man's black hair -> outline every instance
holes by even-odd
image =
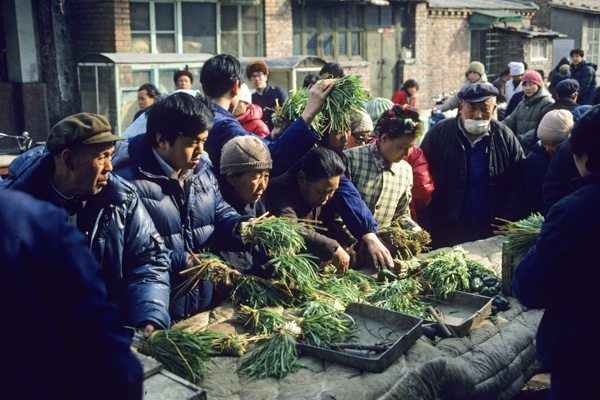
[[[155,99],[156,99],[160,97],[160,93],[158,89],[152,84],[151,83],[147,83],[143,85],[137,90],[140,91],[145,90],[147,93],[148,97]]]
[[[307,88],[311,86],[317,82],[321,79],[320,75],[318,75],[314,73],[309,73],[304,79],[303,84],[303,88]]]
[[[570,57],[573,57],[573,55],[578,55],[583,58],[585,53],[584,54],[584,50],[580,48],[575,48],[570,51]]]
[[[574,155],[580,157],[587,153],[588,159],[585,165],[589,172],[600,171],[600,135],[596,129],[600,124],[600,104],[588,110],[575,124],[572,130],[570,138],[570,148]]]
[[[172,146],[178,136],[195,136],[202,132],[211,129],[215,110],[213,106],[207,98],[199,94],[195,96],[182,92],[178,92],[160,99],[149,109],[147,117],[147,125],[145,139],[154,147],[158,146],[156,139],[156,133],[160,132]]]
[[[332,150],[320,147],[314,147],[307,152],[291,169],[292,174],[295,176],[301,171],[303,171],[308,182],[315,183],[322,179],[328,179],[332,177],[339,176],[343,174],[345,170],[345,165],[341,158]]]
[[[319,74],[321,76],[326,73],[326,78],[328,78],[332,77],[337,79],[345,76],[343,69],[340,64],[332,62],[324,65],[320,71]]]
[[[200,80],[204,94],[212,99],[220,98],[230,91],[237,81],[241,90],[241,84],[244,83],[244,72],[239,61],[234,56],[227,54],[219,54],[211,58],[203,65],[200,76]]]

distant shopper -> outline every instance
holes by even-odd
[[[259,60],[249,62],[245,69],[246,76],[257,91],[252,96],[252,103],[257,105],[262,109],[263,113],[262,119],[268,127],[269,131],[273,130],[274,126],[272,119],[273,110],[277,105],[282,106],[288,97],[287,93],[281,88],[271,86],[268,82],[269,69],[264,61]]]
[[[139,109],[136,113],[133,120],[135,121],[140,115],[153,105],[156,100],[160,97],[160,93],[156,87],[152,84],[148,83],[141,86],[138,90],[138,94],[137,96]]]
[[[308,74],[304,79],[303,84],[303,88],[307,88],[314,84],[321,79],[319,75],[318,74],[310,73],[312,74]]]
[[[552,104],[546,109],[545,114],[553,110],[557,110],[562,109],[566,110],[571,111],[580,106],[576,102],[578,97],[579,85],[577,81],[573,79],[565,79],[560,82],[555,89],[556,101]]]
[[[465,73],[466,81],[465,85],[463,86],[461,90],[465,88],[469,85],[475,83],[488,83],[487,75],[485,73],[485,66],[481,62],[475,61],[470,64]],[[460,100],[457,92],[453,97],[449,99],[437,108],[439,112],[444,112],[456,109],[458,107]]]
[[[370,137],[373,130],[373,124],[371,118],[369,114],[361,110],[360,114],[351,118],[351,135],[348,139],[347,146],[345,147],[349,149],[355,147],[362,146],[370,140]]]
[[[250,92],[248,87],[245,83],[241,85],[241,94],[239,102],[233,112],[233,114],[238,120],[244,129],[249,132],[253,133],[262,138],[267,137],[270,133],[269,129],[262,119],[263,111],[260,106],[253,104]]]
[[[513,94],[517,92],[522,91],[521,81],[525,72],[525,67],[524,63],[520,62],[509,62],[508,66],[510,71],[511,79],[506,82],[505,91],[505,96],[507,104],[510,103]]]
[[[320,76],[325,79],[330,78],[338,79],[345,76],[343,69],[340,64],[334,62],[330,62],[330,63],[325,64],[322,68],[319,73]]]
[[[587,105],[592,104],[593,96],[597,85],[596,80],[596,73],[597,65],[584,61],[584,51],[580,48],[571,49],[570,55],[572,63],[571,66],[571,77],[579,82],[579,94],[577,103],[581,105]]]
[[[193,74],[188,70],[179,70],[175,72],[174,77],[174,82],[177,90],[178,89],[191,89],[193,82]]]
[[[505,88],[506,82],[511,78],[510,73],[510,69],[506,68],[498,78],[493,81],[493,86],[497,88],[499,92],[498,96],[497,97],[497,104],[506,103]]]
[[[559,72],[561,67],[564,65],[570,66],[570,62],[567,57],[563,57],[557,64],[550,72],[548,76],[548,80],[550,83]],[[569,70],[570,72],[570,67]]]
[[[564,64],[559,67],[558,73],[554,74],[552,79],[550,82],[548,89],[551,94],[555,99],[557,98],[556,93],[556,88],[559,83],[565,79],[569,79],[571,74],[570,72],[570,68],[569,64]]]
[[[418,83],[413,79],[408,79],[403,85],[401,89],[392,96],[391,100],[394,104],[399,105],[408,105],[409,107],[416,108],[417,100],[416,94],[419,89]]]

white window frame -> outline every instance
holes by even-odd
[[[543,60],[547,60],[548,58],[548,40],[546,39],[534,39],[532,40],[531,41],[531,59],[532,61]],[[537,43],[542,44],[543,42],[544,48],[544,56],[534,55],[535,45]]]

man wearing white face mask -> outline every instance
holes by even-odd
[[[491,118],[496,108],[496,96],[499,92],[493,85],[486,83],[475,83],[465,87],[458,93],[460,114],[455,118],[445,120],[437,124],[426,134],[421,147],[430,165],[430,171],[436,186],[431,203],[426,209],[428,217],[423,223],[423,227],[431,232],[434,248],[448,246],[489,237],[493,235],[492,223],[496,223],[496,217],[514,221],[524,216],[525,206],[524,174],[525,168],[525,159],[523,151],[513,132],[503,124]]]

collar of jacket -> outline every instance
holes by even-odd
[[[528,98],[528,97],[524,95],[522,100],[525,104],[529,106],[534,104],[541,100],[542,98],[549,97],[551,96],[549,92],[547,91],[545,87],[540,87],[539,89],[532,97]]]
[[[578,189],[579,188],[583,187],[589,184],[598,183],[600,183],[600,171],[595,171],[583,177],[573,179]]]

